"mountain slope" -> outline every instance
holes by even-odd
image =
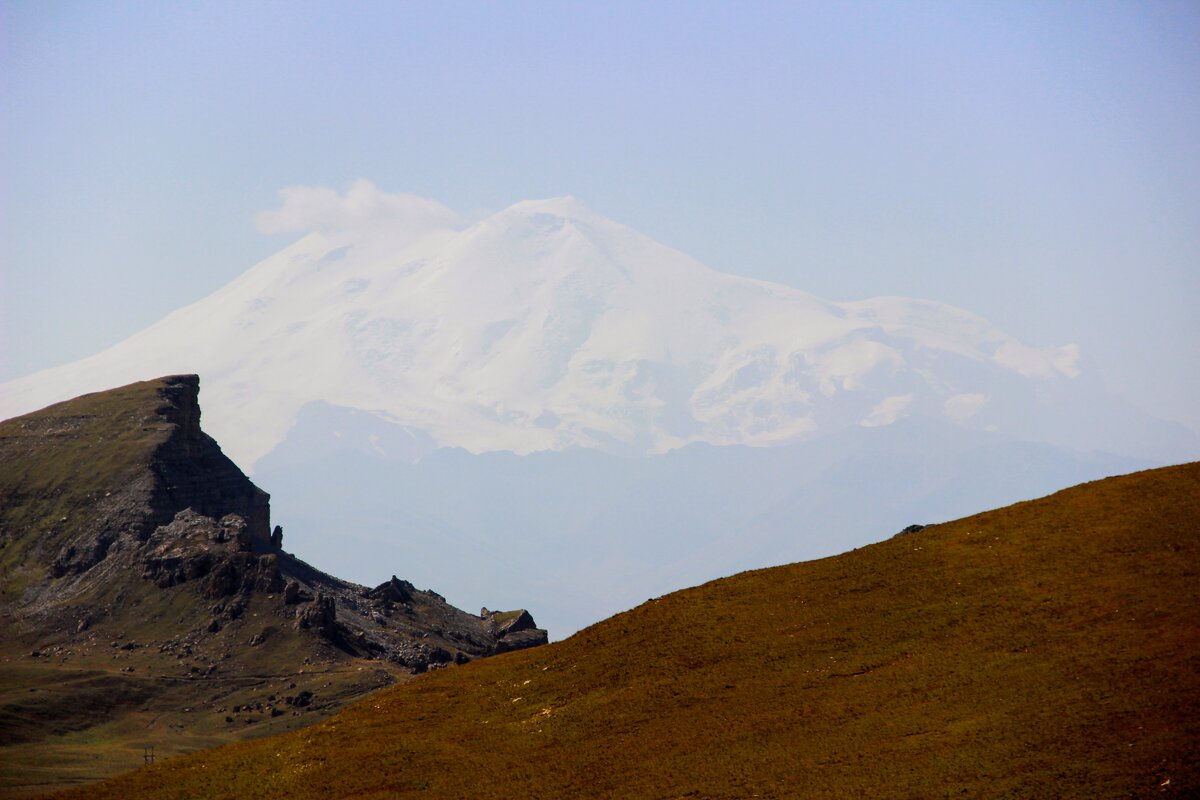
[[[290,540],[339,574],[360,580],[378,557],[405,564],[410,580],[439,586],[468,605],[533,605],[548,628],[562,637],[646,599],[742,570],[826,556],[871,543],[911,522],[931,523],[1041,495],[1069,485],[1150,466],[1130,459],[1078,453],[914,417],[883,427],[849,429],[795,444],[767,448],[694,444],[662,454],[639,458],[577,448],[520,455],[505,453],[473,454],[445,447],[414,463],[385,457],[388,426],[367,414],[310,407],[284,443],[259,463],[257,475],[277,497]]]
[[[1115,478],[913,533],[834,558],[746,573],[653,600],[548,647],[482,661],[383,692],[306,731],[167,761],[94,788],[88,798],[473,796],[478,797],[853,797],[924,798],[939,796],[1048,798],[1191,797],[1200,792],[1200,528],[1200,464],[1191,464]]]
[[[689,443],[775,445],[858,425],[877,426],[916,413],[1016,436],[1158,459],[1196,455],[1197,437],[1151,422],[1113,401],[1074,346],[1030,347],[966,311],[927,300],[879,298],[850,303],[831,303],[792,288],[715,272],[683,254],[592,212],[570,197],[517,204],[459,231],[450,227],[446,215],[372,217],[372,223],[323,227],[262,262],[219,291],[98,355],[0,386],[0,417],[23,412],[101,386],[182,371],[198,371],[205,379],[209,426],[247,470],[283,440],[305,405],[315,402],[368,411],[407,433],[413,459],[438,446],[521,453],[584,447],[634,454],[662,452]]]
[[[465,226],[436,202],[383,193],[362,181],[344,198],[320,191],[321,212],[294,206],[312,193],[289,191],[281,217],[313,222],[312,231],[212,294],[94,357],[0,385],[0,418],[115,383],[186,370],[204,376],[206,428],[219,436],[231,458],[287,501],[277,515],[306,552],[360,582],[380,579],[367,572],[382,554],[404,565],[407,577],[478,605],[538,603],[561,633],[576,630],[636,601],[735,570],[825,555],[864,544],[907,522],[931,522],[1041,494],[1097,477],[1200,458],[1200,436],[1122,405],[1078,348],[1032,346],[964,310],[932,301],[890,297],[839,304],[793,288],[717,272],[568,198],[523,202]],[[869,474],[876,488],[868,505],[828,478]],[[932,432],[903,453],[892,443],[911,425]]]
[[[282,550],[282,530],[271,530],[269,500],[200,429],[197,376],[174,376],[77,398],[0,425],[0,794],[101,777],[132,767],[144,745],[166,754],[308,724],[372,690],[426,670],[547,641],[527,612],[468,614],[449,605],[441,596],[394,577],[373,589],[333,578]]]

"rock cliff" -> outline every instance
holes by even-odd
[[[161,720],[179,716],[170,726],[186,750],[204,730],[216,742],[311,721],[374,689],[418,673],[548,641],[526,611],[469,614],[395,576],[374,588],[346,582],[322,572],[283,550],[283,530],[271,527],[269,495],[253,484],[200,427],[199,378],[185,375],[144,382],[79,398],[0,423],[0,630],[0,672],[15,671],[0,687],[20,684],[21,692],[9,698],[0,690],[0,743],[26,742],[28,760],[42,758],[36,748],[65,733],[155,711],[146,735],[163,747]],[[98,701],[93,690],[98,674],[108,684]],[[55,702],[30,699],[42,691]],[[204,705],[213,716],[193,716]]]
[[[4,598],[20,618],[54,620],[81,611],[76,601],[102,599],[141,580],[160,590],[186,585],[203,600],[228,600],[221,614],[235,617],[250,594],[279,595],[280,612],[297,619],[296,629],[316,634],[356,655],[389,658],[414,670],[546,642],[527,612],[515,612],[499,626],[491,614],[477,617],[453,608],[434,592],[422,592],[395,577],[373,590],[322,573],[282,550],[282,528],[271,529],[269,495],[253,484],[221,450],[218,444],[201,430],[198,376],[183,374],[87,396],[0,424],[0,551],[5,565]]]

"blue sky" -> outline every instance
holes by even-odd
[[[718,269],[783,282],[838,301],[890,293],[933,298],[971,309],[1032,344],[1078,343],[1118,391],[1154,413],[1200,428],[1200,11],[1194,3],[268,3],[0,2],[0,380],[92,354],[214,290],[289,240],[256,232],[253,215],[277,204],[276,191],[295,183],[345,188],[355,179],[431,197],[471,217],[530,198],[567,194]]]

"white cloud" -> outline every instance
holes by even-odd
[[[1080,349],[1077,344],[1072,343],[1054,349],[1051,354],[1051,358],[1056,368],[1065,375],[1071,378],[1078,377],[1081,371],[1079,367]]]
[[[382,228],[403,235],[418,235],[437,229],[454,228],[459,221],[459,215],[437,202],[411,194],[384,192],[367,180],[360,179],[354,182],[344,195],[325,187],[293,186],[278,191],[281,202],[281,208],[261,212],[254,217],[255,225],[262,232],[268,234],[314,231],[335,232],[351,230]]]
[[[876,405],[867,416],[859,424],[864,427],[872,427],[888,425],[896,421],[913,401],[915,395],[909,394],[895,395],[887,397]]]
[[[1078,345],[1070,344],[1055,348],[1034,348],[1011,339],[1006,341],[997,348],[992,358],[994,362],[1026,377],[1047,378],[1055,377],[1058,373],[1074,379],[1081,373],[1078,364],[1080,353]]]
[[[970,418],[976,414],[982,407],[988,403],[989,399],[986,395],[977,393],[963,393],[951,396],[944,403],[945,412],[948,417],[956,421],[962,421]]]

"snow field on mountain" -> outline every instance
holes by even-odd
[[[1032,348],[968,312],[936,302],[893,297],[831,303],[789,287],[720,273],[595,213],[571,197],[523,202],[458,230],[453,213],[430,201],[390,195],[359,184],[337,205],[323,194],[285,196],[285,209],[259,219],[267,230],[318,228],[217,291],[94,357],[10,382],[2,388],[0,416],[15,415],[79,393],[173,372],[201,374],[207,427],[246,469],[283,441],[304,405],[317,401],[366,411],[429,436],[432,446],[524,453],[584,446],[631,454],[661,453],[688,443],[777,445],[855,425],[887,425],[911,413],[931,414],[978,427],[996,426],[987,414],[1041,393],[1043,384],[1070,382],[1081,373],[1077,347]]]

